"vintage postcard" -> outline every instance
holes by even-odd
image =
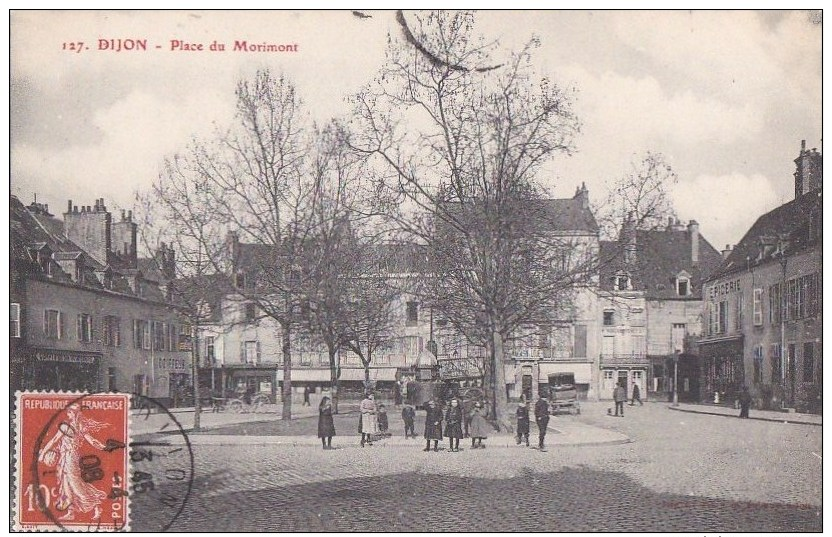
[[[822,531],[822,10],[334,10],[11,10],[10,15],[10,351],[12,530],[179,532],[817,532]]]

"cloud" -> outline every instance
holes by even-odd
[[[754,223],[758,217],[776,207],[784,200],[779,199],[770,180],[761,174],[747,175],[738,173],[723,175],[700,175],[690,181],[678,183],[671,195],[676,209],[681,219],[686,221],[693,219],[698,221],[703,235],[718,251],[726,244],[736,244]]]

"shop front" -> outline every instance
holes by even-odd
[[[378,398],[389,400],[394,400],[397,387],[397,377],[400,370],[396,367],[370,367],[369,372],[369,381],[366,377],[365,369],[361,367],[341,367],[339,386],[341,391],[339,395],[340,400],[348,399],[361,400],[367,390],[373,390]]]
[[[29,359],[24,361],[23,367],[24,389],[31,390],[42,390],[96,392],[101,389],[99,380],[101,357],[100,353],[50,349],[42,349],[34,348],[29,355]]]
[[[743,360],[744,341],[742,334],[734,337],[722,339],[718,341],[701,341],[699,346],[700,360],[700,395],[702,401],[733,401],[739,394],[745,382]]]

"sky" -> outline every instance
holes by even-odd
[[[757,217],[792,198],[794,165],[802,141],[822,152],[822,26],[816,13],[797,11],[479,11],[476,29],[506,49],[517,49],[535,35],[542,41],[533,58],[537,72],[571,91],[581,127],[572,156],[559,155],[545,165],[538,179],[558,197],[570,197],[583,181],[594,203],[605,197],[608,188],[648,151],[662,153],[680,178],[670,194],[680,219],[699,221],[701,234],[717,249],[738,242]],[[235,84],[263,67],[288,75],[314,117],[320,121],[349,112],[344,99],[371,80],[383,63],[388,33],[400,38],[394,11],[368,11],[366,19],[345,11],[244,12],[188,11],[147,12],[131,11],[15,12],[10,15],[10,136],[11,192],[28,205],[35,197],[60,216],[70,199],[77,205],[92,205],[102,196],[110,209],[131,208],[137,191],[147,190],[159,173],[164,159],[184,150],[193,137],[205,138],[232,120]],[[287,45],[282,52],[244,52],[231,50],[235,41]],[[119,40],[147,40],[147,50],[114,50]],[[209,50],[213,42],[227,45],[223,52]],[[184,44],[202,44],[204,50],[185,50]]]

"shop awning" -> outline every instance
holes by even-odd
[[[302,382],[331,382],[331,374],[329,369],[299,369],[292,369],[291,374],[291,378],[293,382],[297,381]],[[283,372],[279,370],[278,375],[279,380],[283,380]]]
[[[558,373],[573,373],[575,377],[575,383],[586,384],[591,383],[592,372],[592,364],[584,363],[545,363],[541,362],[539,365],[539,371],[538,382],[548,382],[548,375]]]
[[[369,368],[370,380],[377,381],[395,381],[396,379],[397,368]],[[363,368],[342,368],[340,378],[341,381],[365,381],[365,372]]]

